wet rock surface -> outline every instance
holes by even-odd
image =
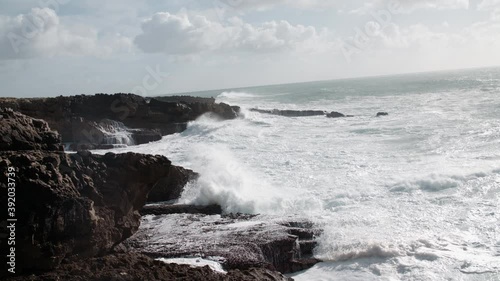
[[[319,261],[311,257],[312,249],[316,244],[315,237],[321,232],[306,220],[300,221],[290,219],[256,215],[258,216],[246,215],[229,216],[193,214],[172,214],[168,215],[149,215],[142,218],[141,226],[138,232],[121,245],[129,251],[138,252],[156,258],[173,258],[190,256],[211,257],[223,257],[223,265],[225,269],[246,269],[254,267],[265,268],[286,273],[307,269]]]

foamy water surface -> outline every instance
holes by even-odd
[[[165,155],[176,164],[193,169],[201,174],[200,179],[187,187],[180,201],[200,204],[219,203],[228,212],[246,212],[278,215],[293,214],[309,217],[324,229],[314,256],[325,261],[308,270],[292,275],[297,280],[500,280],[500,72],[497,68],[481,70],[346,80],[209,92],[200,95],[217,96],[217,101],[242,106],[242,117],[236,120],[220,121],[204,116],[191,123],[185,132],[164,137],[160,142],[113,150],[117,152],[129,151]],[[262,114],[247,110],[254,107],[263,108],[333,110],[356,116],[352,118],[330,119],[322,116],[293,118]],[[375,113],[386,110],[390,116],[376,118]]]

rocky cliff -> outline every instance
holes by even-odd
[[[109,153],[105,155],[94,155],[89,152],[82,151],[76,154],[67,154],[60,150],[59,136],[56,132],[52,132],[44,121],[33,119],[19,113],[3,110],[0,124],[3,132],[0,155],[0,170],[6,171],[10,168],[15,170],[10,177],[14,180],[16,188],[15,204],[16,208],[15,217],[19,223],[16,229],[16,250],[18,262],[17,271],[47,269],[55,268],[63,259],[74,256],[89,257],[105,253],[130,236],[138,229],[140,216],[138,212],[145,203],[148,193],[159,180],[168,176],[173,167],[166,157],[130,153],[118,155]],[[0,173],[0,180],[2,187],[8,182],[7,173]],[[8,193],[2,192],[1,196],[5,197]]]
[[[237,117],[239,108],[222,103],[218,104],[212,99],[200,99],[189,97],[178,97],[172,100],[167,98],[165,102],[158,99],[148,99],[132,94],[97,94],[92,96],[76,96],[49,98],[29,98],[25,99],[5,98],[0,98],[0,107],[13,109],[31,117],[45,120],[51,128],[59,132],[64,143],[72,143],[75,150],[80,149],[106,148],[111,145],[122,144],[140,144],[159,140],[164,135],[183,131],[189,122],[208,112],[212,112],[224,119],[232,119]]]

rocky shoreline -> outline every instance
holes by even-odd
[[[63,142],[72,150],[110,148],[116,145],[137,145],[159,140],[165,135],[181,132],[186,129],[187,123],[206,113],[214,114],[223,119],[233,119],[238,116],[239,108],[222,103],[215,103],[214,99],[199,98],[182,96],[165,98],[144,98],[140,96],[131,94],[98,94],[90,96],[83,95],[77,96],[63,96],[52,98],[0,98],[0,108],[9,108],[33,118],[45,120],[51,128],[60,134]]]
[[[311,255],[315,243],[314,238],[319,232],[308,221],[264,220],[258,216],[219,214],[220,207],[182,206],[160,207],[148,206],[143,208],[146,202],[168,201],[179,198],[186,183],[197,178],[196,172],[173,165],[166,157],[132,153],[95,155],[85,150],[70,154],[64,152],[63,143],[83,141],[76,131],[89,126],[102,133],[101,120],[120,122],[129,130],[137,130],[145,134],[152,132],[162,135],[180,130],[188,122],[204,114],[215,114],[224,119],[236,118],[238,108],[223,104],[216,104],[214,100],[180,97],[169,101],[147,100],[137,96],[120,94],[53,98],[49,99],[0,99],[0,123],[1,127],[0,166],[5,172],[10,166],[16,170],[16,218],[19,222],[16,229],[16,275],[5,280],[292,280],[280,274],[306,269],[318,262]],[[206,267],[194,268],[186,265],[168,264],[154,259],[187,256],[215,256],[223,258],[222,264],[227,272],[223,274]],[[153,242],[156,225],[150,225],[149,220],[170,222],[170,226],[161,228],[173,240],[160,244]],[[128,115],[121,118],[120,112],[113,112],[114,99],[126,105]],[[97,138],[78,148],[96,148],[103,145],[102,139]],[[209,232],[224,239],[218,242],[209,240],[205,235]],[[6,172],[0,176],[1,187],[6,189]],[[7,244],[2,237],[1,250],[7,253]],[[2,192],[1,199],[6,202],[6,194]],[[56,128],[61,134],[50,130]]]

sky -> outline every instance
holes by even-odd
[[[33,97],[122,92],[153,96],[184,92],[344,78],[500,65],[500,0],[375,0],[371,1],[357,0],[342,1],[330,0],[35,0],[0,0],[0,96],[19,97]]]

